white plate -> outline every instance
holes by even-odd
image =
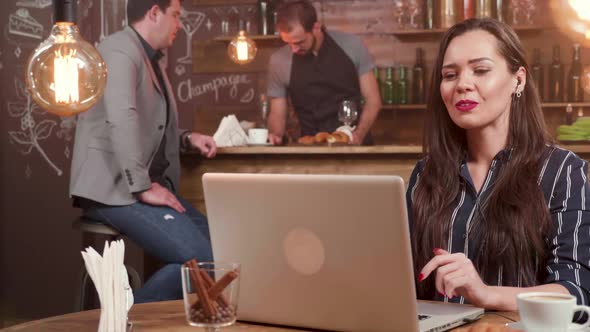
[[[273,145],[269,142],[265,142],[267,143],[249,143],[246,145],[251,146],[269,146]]]
[[[506,326],[512,329],[519,330],[523,330],[524,332],[524,327],[520,321],[517,322],[509,323],[506,324]],[[590,331],[590,329],[586,328],[587,329],[578,329],[572,328],[577,326],[580,324],[572,323],[571,323],[570,327],[567,332],[572,331],[586,332]]]

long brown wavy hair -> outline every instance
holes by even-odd
[[[466,132],[451,120],[440,93],[443,59],[449,44],[456,37],[473,30],[484,30],[495,36],[498,51],[507,62],[510,73],[516,73],[521,66],[526,69],[526,83],[521,97],[512,96],[507,148],[510,152],[506,153],[494,185],[484,201],[477,204],[468,239],[480,243],[472,262],[485,283],[496,282],[499,270],[513,279],[519,274],[522,287],[538,284],[543,277],[548,243],[547,239],[552,232],[550,216],[538,180],[547,145],[553,142],[546,131],[540,100],[527,64],[523,47],[515,32],[507,25],[493,19],[468,19],[450,28],[443,37],[432,74],[424,132],[424,166],[414,192],[413,207],[412,243],[416,276],[433,255],[433,248],[447,248],[447,241],[451,228],[451,216],[459,195],[466,184],[460,175],[460,166],[467,148]],[[434,277],[417,284],[418,298],[432,299],[435,293]]]

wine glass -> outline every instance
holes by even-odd
[[[407,12],[408,10],[408,15],[410,18],[410,23],[409,23],[412,28],[419,28],[420,22],[422,21],[421,16],[421,9],[420,4],[418,0],[410,0],[408,1],[408,5]]]
[[[219,7],[217,7],[212,10],[219,16],[220,20],[220,25],[221,35],[225,36],[230,34],[229,33],[229,21],[230,9],[232,8]]]
[[[526,22],[529,26],[535,23],[534,17],[535,17],[537,11],[537,7],[536,0],[523,0]]]
[[[229,326],[236,323],[240,274],[240,265],[236,263],[214,262],[203,262],[197,263],[193,260],[182,267],[181,274],[182,278],[183,296],[186,319],[190,326],[204,327],[207,332],[218,332],[220,328]]]
[[[394,17],[396,18],[397,24],[397,28],[400,29],[404,29],[406,28],[405,23],[405,17],[404,17],[407,13],[407,5],[405,4],[405,0],[396,0],[394,4]]]
[[[357,120],[358,114],[357,106],[355,102],[351,100],[345,100],[341,102],[338,112],[338,119],[347,126],[351,127],[350,126]]]

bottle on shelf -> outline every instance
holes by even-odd
[[[269,13],[269,1],[267,0],[258,0],[259,28],[259,34],[262,35],[269,35],[270,33],[270,23],[268,19]]]
[[[481,18],[484,17],[494,17],[493,8],[494,10],[493,1],[491,0],[475,0],[475,17]]]
[[[541,62],[541,56],[540,49],[536,48],[533,51],[533,63],[531,69],[531,73],[536,85],[540,99],[544,101],[544,68]]]
[[[558,44],[553,47],[553,61],[550,68],[549,73],[549,101],[554,102],[563,102],[564,89],[563,84],[564,86],[563,67],[560,58],[560,49]]]
[[[382,98],[383,104],[387,104],[389,105],[393,104],[395,100],[394,89],[393,68],[391,67],[387,67],[386,69],[386,73],[385,78],[382,82],[382,93],[383,91]]]
[[[580,53],[581,49],[579,44],[575,44],[573,48],[573,56],[572,63],[568,77],[568,88],[567,101],[576,102],[584,102],[584,92],[582,83],[583,67],[581,62]]]
[[[406,77],[406,67],[404,66],[400,66],[399,71],[399,77],[396,83],[396,87],[397,87],[396,91],[397,101],[400,104],[407,104],[408,102],[408,89]]]
[[[416,48],[416,62],[412,70],[412,102],[415,104],[423,104],[425,100],[425,74],[423,54],[423,48]]]
[[[502,0],[496,0],[495,9],[496,16],[497,20],[501,22],[505,22],[506,21],[504,7],[504,1]]]
[[[473,18],[475,14],[475,5],[474,1],[476,0],[464,0],[463,3],[463,19],[465,20],[471,18]]]
[[[460,20],[462,12],[459,7],[460,3],[453,0],[437,0],[435,5],[436,21],[437,22],[436,26],[439,28],[449,28],[456,24]],[[438,8],[436,7],[438,4]]]
[[[267,19],[268,23],[268,35],[278,35],[278,30],[276,29],[277,17],[277,10],[278,2],[274,0],[269,0],[268,3]]]
[[[424,18],[425,20],[424,25],[425,29],[433,29],[434,27],[434,0],[425,0],[424,3],[424,14],[425,12]]]

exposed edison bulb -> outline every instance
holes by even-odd
[[[232,39],[228,46],[228,55],[232,61],[238,64],[245,64],[249,63],[254,60],[257,52],[257,48],[255,42],[251,39],[247,37],[245,31],[241,30],[238,34],[234,39]]]
[[[560,30],[561,31],[575,41],[581,44],[585,47],[590,47],[590,0],[551,0],[550,6],[554,20]]]
[[[100,100],[106,83],[107,69],[103,59],[95,48],[81,37],[78,27],[73,22],[57,22],[52,28],[49,37],[38,46],[28,61],[25,75],[27,86],[34,101],[49,113],[65,116],[76,114],[87,110]]]

